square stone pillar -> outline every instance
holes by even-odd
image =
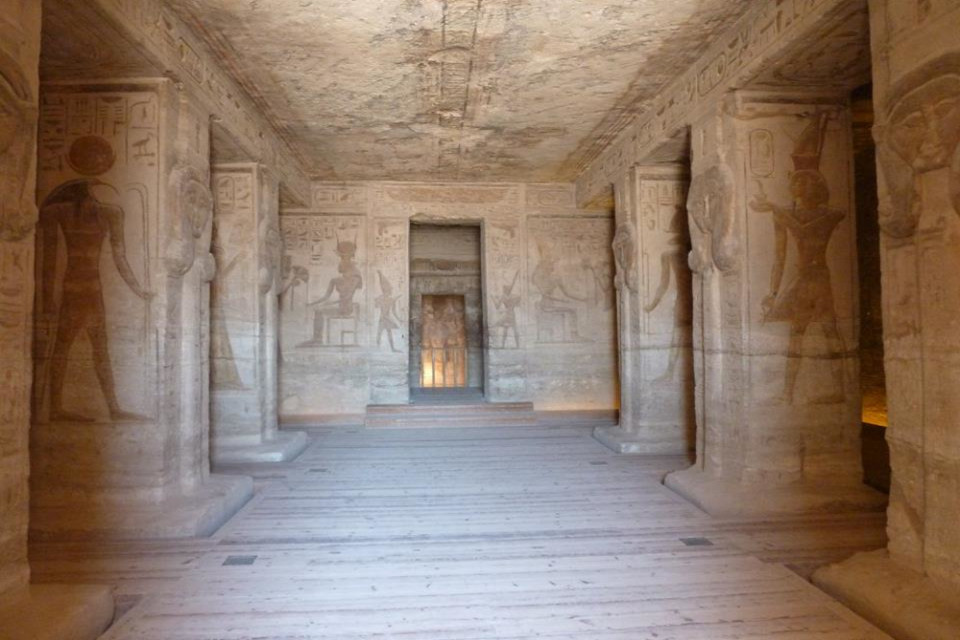
[[[816,583],[900,639],[946,640],[960,635],[960,386],[960,40],[960,6],[956,2],[885,0],[871,3],[877,150],[879,182],[885,358],[889,412],[887,439],[891,452],[892,481],[888,519],[889,549],[859,556],[815,574]]]
[[[218,266],[211,287],[211,336],[210,351],[211,373],[211,450],[213,463],[274,462],[290,460],[305,449],[307,438],[303,432],[279,433],[277,408],[278,296],[283,285],[280,280],[279,185],[274,175],[257,163],[216,165],[213,169],[214,201],[213,254]]]
[[[115,606],[109,586],[68,585],[30,585],[27,545],[29,509],[28,479],[30,468],[29,452],[32,309],[34,294],[33,264],[37,208],[35,204],[38,102],[38,71],[41,34],[41,3],[16,0],[0,0],[0,181],[0,541],[0,638],[74,639],[83,640],[97,638],[112,621]]]
[[[688,202],[693,247],[689,262],[694,271],[694,341],[698,437],[696,466],[667,476],[666,484],[710,513],[720,515],[883,509],[885,497],[862,484],[859,454],[860,399],[857,351],[858,327],[855,221],[852,182],[852,148],[849,110],[844,97],[740,92],[730,95],[693,127],[693,173]]]
[[[615,186],[617,231],[612,248],[616,257],[620,378],[620,421],[618,427],[600,427],[593,432],[596,438],[613,450],[622,453],[683,453],[693,449],[695,428],[693,397],[691,289],[691,272],[687,263],[689,248],[686,206],[687,178],[685,168],[678,166],[633,167]]]
[[[36,536],[109,537],[121,538],[193,536],[211,533],[252,495],[250,478],[209,475],[209,283],[216,267],[210,251],[212,220],[209,162],[209,115],[168,80],[46,84],[42,95],[38,186],[39,218],[36,265],[37,289],[34,323],[34,397],[31,454],[33,460],[31,530]]]

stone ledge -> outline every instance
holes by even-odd
[[[38,540],[65,539],[135,540],[140,539],[205,537],[211,535],[236,513],[253,495],[253,482],[251,477],[212,475],[196,492],[185,496],[175,496],[152,505],[135,502],[85,505],[81,508],[73,507],[34,507],[31,511],[31,536]]]
[[[606,447],[619,454],[683,455],[688,453],[688,447],[682,439],[657,438],[647,434],[628,431],[619,426],[602,426],[594,429],[593,437]]]
[[[110,626],[114,616],[114,601],[110,587],[97,585],[71,585],[43,584],[29,586],[15,592],[0,602],[0,637],[4,640],[95,640]]]
[[[213,463],[218,465],[231,464],[288,462],[299,456],[306,448],[308,444],[308,439],[305,432],[281,432],[276,434],[275,438],[257,445],[249,445],[217,446],[211,442],[211,455]]]
[[[861,553],[843,562],[820,569],[812,576],[813,583],[859,614],[899,640],[956,640],[960,634],[960,593],[950,592],[949,588],[893,562],[885,549],[877,552]]]
[[[844,485],[836,483],[801,483],[779,484],[746,483],[718,478],[704,473],[695,467],[666,475],[664,485],[711,515],[717,517],[770,516],[785,516],[810,513],[877,512],[885,510],[887,504],[887,496],[863,484],[853,483]]]

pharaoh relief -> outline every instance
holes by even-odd
[[[828,248],[839,225],[848,217],[846,209],[831,206],[831,187],[820,167],[832,113],[824,111],[808,115],[790,154],[792,165],[787,177],[790,200],[780,201],[768,196],[766,175],[776,175],[772,151],[767,151],[765,141],[759,151],[751,144],[751,160],[757,188],[749,206],[753,213],[770,216],[773,229],[772,264],[767,292],[760,301],[762,323],[785,323],[789,325],[789,339],[782,400],[790,404],[794,402],[805,344],[814,327],[820,327],[831,356],[832,396],[819,399],[823,402],[840,402],[844,400],[845,372],[841,356],[846,350],[835,305],[835,290],[828,258]],[[760,128],[751,134],[752,141],[773,135]]]

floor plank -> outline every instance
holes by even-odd
[[[883,516],[872,514],[748,521],[712,519],[659,484],[664,473],[686,465],[684,458],[616,456],[591,439],[589,427],[559,423],[554,426],[373,431],[356,428],[313,429],[311,447],[294,462],[217,470],[255,475],[257,496],[213,537],[199,540],[96,543],[36,543],[30,549],[36,582],[100,582],[114,585],[122,615],[103,639],[198,640],[376,638],[503,640],[518,638],[667,640],[767,638],[870,639],[886,637],[802,579],[818,566],[884,543]]]

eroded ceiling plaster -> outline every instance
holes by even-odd
[[[182,0],[169,3],[209,44],[320,179],[471,180],[567,181],[663,87],[702,53],[713,35],[730,26],[751,4],[746,0]]]

